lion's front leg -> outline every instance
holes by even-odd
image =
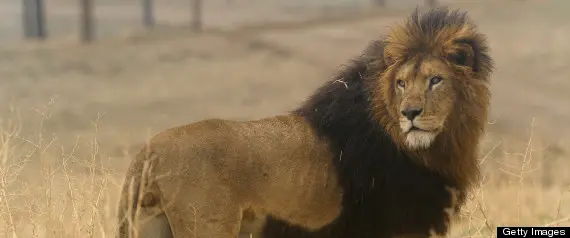
[[[443,215],[441,220],[436,222],[433,227],[429,231],[429,238],[443,238],[447,237],[452,224],[454,220],[458,218],[459,214],[458,215],[459,208],[464,199],[464,195],[457,189],[452,187],[446,186],[445,189],[449,195],[449,205],[442,210]]]

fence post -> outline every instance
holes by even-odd
[[[45,19],[45,6],[43,0],[23,0],[22,2],[23,12],[22,16],[23,16],[24,37],[29,38],[46,39],[47,35]]]
[[[154,11],[154,4],[153,0],[142,0],[142,2],[143,26],[148,29],[153,28],[155,24]]]
[[[373,4],[376,6],[385,7],[386,5],[386,0],[373,0]]]
[[[39,39],[43,39],[47,38],[46,21],[45,7],[45,3],[44,0],[36,0],[37,8],[37,17],[38,33],[38,37]]]
[[[192,15],[191,26],[194,31],[201,31],[203,26],[203,1],[201,0],[192,0]]]
[[[87,43],[92,42],[94,37],[94,27],[93,16],[94,18],[93,9],[93,1],[91,0],[80,0],[81,20],[81,30],[80,28],[82,42]]]

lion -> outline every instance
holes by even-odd
[[[236,121],[220,119],[209,119],[165,130],[152,138],[133,160],[126,175],[119,208],[119,237],[194,237],[235,238],[240,231],[249,230],[259,237],[280,238],[320,237],[324,238],[413,237],[430,237],[445,236],[471,188],[477,183],[480,175],[477,160],[479,141],[485,131],[490,101],[489,81],[493,66],[485,36],[478,31],[465,12],[439,7],[422,14],[416,9],[404,24],[394,26],[386,36],[374,41],[335,76],[323,85],[299,107],[286,114],[250,121]]]

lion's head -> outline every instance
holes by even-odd
[[[380,105],[377,113],[393,137],[401,141],[404,146],[413,151],[429,149],[436,143],[459,143],[453,140],[477,140],[486,122],[488,104],[490,96],[487,83],[492,69],[492,61],[488,54],[485,37],[476,31],[475,27],[464,13],[440,9],[423,15],[416,10],[405,24],[394,27],[385,39],[381,41],[381,52],[376,52],[382,62],[383,69],[381,74],[377,75],[379,82],[375,87],[376,104]],[[446,148],[453,148],[452,144],[440,144]]]

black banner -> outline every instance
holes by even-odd
[[[570,227],[497,227],[497,238],[529,238],[550,237],[548,238],[557,237],[570,237]]]

